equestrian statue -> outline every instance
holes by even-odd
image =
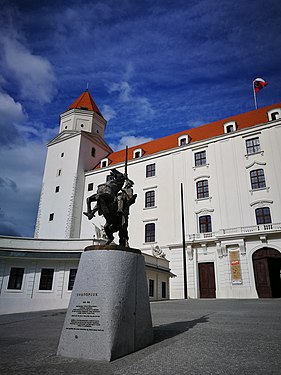
[[[128,148],[126,147],[125,173],[124,174],[115,169],[115,168],[110,171],[110,175],[107,176],[107,180],[104,184],[98,185],[96,193],[87,198],[87,212],[83,212],[88,218],[90,220],[94,217],[96,212],[97,212],[99,216],[104,216],[106,222],[104,226],[104,230],[108,240],[106,244],[109,245],[114,239],[113,233],[118,232],[119,238],[119,245],[129,247],[128,225],[129,209],[131,205],[135,203],[137,195],[133,193],[133,188],[134,182],[128,178],[127,170]],[[92,203],[96,201],[96,205],[92,209]]]

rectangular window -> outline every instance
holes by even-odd
[[[7,289],[9,289],[20,290],[22,286],[23,276],[24,272],[24,268],[11,267],[8,284]]]
[[[52,290],[53,278],[54,273],[54,269],[50,269],[44,268],[41,270],[41,274],[39,286],[39,290]]]
[[[91,156],[94,157],[96,156],[96,149],[93,147],[92,146],[91,152]]]
[[[60,188],[60,186],[56,186],[55,191],[57,194],[59,192]]]
[[[54,213],[51,213],[49,216],[49,221],[53,221],[54,219]]]
[[[197,199],[208,198],[209,196],[208,180],[201,180],[203,181],[198,181],[196,185],[197,191]]]
[[[62,152],[61,155],[61,157],[64,157],[64,152]]]
[[[246,140],[246,148],[247,154],[252,154],[257,153],[261,151],[260,144],[259,136],[254,138]]]
[[[155,207],[155,191],[149,191],[145,193],[145,208],[154,207]]]
[[[198,152],[194,154],[195,158],[195,166],[201,166],[206,165],[206,151],[200,151],[202,152]]]
[[[93,183],[89,183],[88,186],[88,191],[93,191],[94,184]]]
[[[162,298],[166,298],[166,282],[162,282]]]
[[[264,208],[259,208],[255,210],[257,224],[268,224],[272,223],[271,219],[270,208],[268,207],[262,207]]]
[[[74,282],[76,277],[77,271],[77,269],[70,269],[69,276],[68,286],[68,290],[72,290],[74,285]]]
[[[154,295],[154,280],[150,279],[149,280],[149,297],[153,297]]]
[[[57,178],[59,175],[60,177],[62,173],[62,169],[58,169],[57,172]]]
[[[210,215],[207,215],[199,217],[199,229],[200,233],[212,232],[211,216]]]
[[[146,244],[148,242],[155,242],[155,225],[154,223],[150,223],[145,225],[145,240]]]
[[[264,170],[262,169],[258,169],[250,172],[251,186],[253,190],[256,189],[262,188],[266,187],[265,177],[264,174]]]
[[[155,176],[155,163],[147,165],[146,166],[146,177],[151,177]]]

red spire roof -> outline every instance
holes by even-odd
[[[93,99],[88,90],[86,90],[69,106],[67,110],[74,109],[80,109],[89,110],[95,112],[101,116],[102,117],[103,117],[99,109]]]
[[[224,134],[224,124],[230,121],[235,121],[237,125],[237,130],[238,130],[269,122],[267,112],[272,109],[281,107],[281,103],[276,104],[234,116],[194,128],[189,129],[161,138],[156,139],[152,141],[129,148],[128,153],[128,160],[133,159],[133,152],[135,149],[142,148],[144,157],[145,156],[153,154],[178,147],[178,138],[182,135],[189,135],[190,139],[190,143],[212,138]],[[125,150],[121,150],[107,155],[110,160],[110,165],[112,165],[124,162],[125,158]],[[100,168],[99,164],[96,168]]]

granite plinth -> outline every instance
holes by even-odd
[[[153,335],[150,308],[147,287],[144,258],[139,250],[109,245],[101,249],[97,246],[89,246],[81,256],[74,286],[60,340],[57,354],[61,356],[76,358],[110,361],[150,345],[153,340]]]

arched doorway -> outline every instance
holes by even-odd
[[[262,248],[254,253],[252,257],[256,287],[259,298],[281,298],[281,253],[275,249],[267,248]]]

